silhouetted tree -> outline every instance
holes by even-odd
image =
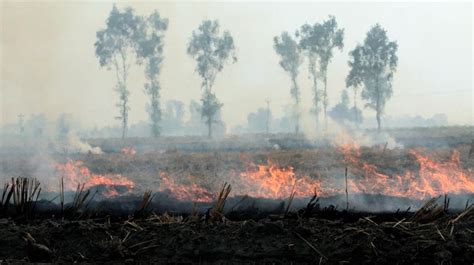
[[[24,114],[20,113],[18,116],[18,120],[19,132],[21,134],[23,134],[25,128],[24,127]]]
[[[276,52],[280,57],[280,65],[289,75],[291,79],[292,85],[290,92],[292,96],[294,101],[293,110],[293,114],[295,121],[295,134],[298,134],[299,130],[300,116],[299,108],[300,100],[300,93],[297,81],[297,77],[299,73],[299,67],[302,62],[300,51],[298,44],[287,32],[283,32],[280,37],[274,37],[274,48]]]
[[[316,130],[318,130],[319,124],[319,116],[321,109],[320,105],[321,101],[321,92],[318,88],[318,79],[319,75],[318,66],[318,56],[323,34],[322,33],[322,26],[318,23],[313,24],[315,25],[305,24],[303,25],[297,35],[300,39],[299,41],[299,45],[303,53],[306,57],[308,62],[308,69],[310,76],[312,80],[313,98],[313,107],[311,111],[315,116],[316,124]]]
[[[71,119],[72,119],[71,115],[63,113],[58,117],[57,124],[57,135],[60,140],[66,140],[71,129]]]
[[[123,11],[118,10],[116,6],[114,5],[106,22],[106,28],[96,33],[97,40],[95,43],[95,55],[99,58],[100,66],[109,69],[114,68],[116,72],[117,84],[115,88],[119,95],[120,99],[117,105],[120,110],[119,114],[116,118],[122,121],[122,138],[125,137],[128,124],[128,115],[130,108],[128,104],[129,91],[127,87],[127,83],[128,73],[131,66],[132,57],[136,54],[138,47],[139,49],[138,40],[143,39],[144,31],[143,20],[134,14],[133,8],[127,8]]]
[[[208,137],[212,138],[212,124],[216,122],[216,116],[223,105],[221,104],[212,90],[216,76],[223,68],[225,64],[230,58],[234,63],[237,59],[235,53],[234,40],[228,31],[224,31],[221,35],[218,20],[204,20],[197,30],[193,31],[191,40],[187,49],[187,53],[197,61],[196,70],[203,80],[201,85],[203,89],[202,99],[201,114],[205,121],[208,127]]]
[[[268,133],[269,127],[268,129],[267,123],[269,123],[272,118],[270,110],[267,108],[259,108],[256,112],[252,112],[247,115],[248,128],[249,132],[254,133],[261,133],[265,132]]]
[[[39,114],[32,114],[29,118],[25,125],[25,127],[29,129],[34,137],[42,137],[44,132],[46,128],[47,122],[45,114],[41,113]]]
[[[362,98],[367,100],[366,107],[370,107],[376,111],[377,127],[379,132],[381,129],[381,120],[386,102],[392,96],[392,85],[393,75],[396,70],[398,59],[396,54],[398,47],[397,43],[389,40],[385,31],[378,23],[369,30],[363,45],[358,45],[350,54],[349,65],[351,69],[346,81],[347,87],[357,87],[363,84]]]
[[[328,20],[325,21],[320,25],[322,34],[319,46],[317,50],[319,59],[320,71],[320,76],[322,80],[323,84],[323,103],[325,122],[325,128],[327,131],[327,109],[329,102],[328,103],[327,84],[327,69],[330,62],[333,56],[333,49],[337,48],[342,51],[343,47],[344,29],[338,29],[338,25],[334,16],[330,16]]]
[[[150,101],[148,110],[151,122],[151,132],[154,137],[158,137],[161,132],[160,123],[161,119],[160,96],[160,85],[158,79],[163,59],[164,33],[167,29],[168,25],[168,19],[162,18],[158,12],[154,11],[150,16],[146,18],[144,25],[145,29],[143,30],[145,35],[140,39],[139,52],[139,56],[144,59],[146,63],[145,76],[148,82],[149,83],[145,83],[145,91],[150,98]]]
[[[265,130],[266,134],[269,134],[270,130],[270,122],[272,117],[270,107],[270,100],[268,99],[266,99],[266,115],[265,126]]]
[[[184,103],[180,101],[176,100],[170,100],[166,102],[166,108],[164,112],[163,119],[162,124],[163,122],[163,131],[167,134],[173,135],[177,135],[182,134],[184,114]]]

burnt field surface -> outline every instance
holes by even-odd
[[[0,157],[3,187],[0,191],[0,262],[105,262],[203,263],[350,264],[472,264],[474,258],[474,158],[471,154],[472,128],[455,127],[432,129],[401,129],[389,131],[390,139],[366,146],[352,137],[340,136],[345,139],[335,144],[335,138],[318,142],[288,135],[258,135],[250,137],[228,137],[211,141],[203,138],[182,137],[153,140],[145,138],[120,139],[86,139],[87,144],[100,148],[101,152],[70,152],[46,141],[14,139],[2,142]]]
[[[307,218],[296,218],[273,216],[258,220],[209,222],[204,221],[195,216],[183,217],[166,215],[149,217],[145,219],[117,221],[111,221],[107,218],[80,220],[37,220],[26,223],[16,223],[9,219],[0,219],[0,251],[3,262],[86,262],[117,263],[125,262],[188,263],[213,263],[240,264],[244,263],[303,264],[339,264],[343,263],[358,264],[430,264],[434,263],[455,264],[471,264],[474,258],[473,239],[474,218],[471,211],[462,216],[458,215],[446,216],[433,219],[424,219],[413,215],[409,218],[394,215],[386,220],[380,217],[368,216],[356,218],[356,220],[345,219],[343,214],[330,219],[323,216]]]

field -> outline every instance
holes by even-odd
[[[19,211],[14,202],[2,203],[0,223],[0,259],[4,261],[53,261],[62,262],[85,261],[131,261],[219,263],[224,261],[236,263],[254,262],[307,264],[374,263],[437,263],[465,264],[474,261],[474,209],[474,156],[470,157],[471,142],[474,138],[472,127],[389,129],[387,142],[380,141],[372,146],[359,146],[359,139],[350,135],[335,135],[321,142],[288,135],[261,135],[237,136],[211,140],[196,137],[109,139],[84,139],[89,145],[101,147],[102,152],[69,152],[38,140],[13,139],[2,143],[0,154],[3,181],[10,184],[12,177],[36,177],[41,183],[42,191],[31,212]],[[83,204],[75,205],[81,196],[85,196]],[[84,190],[77,190],[77,184],[84,184]],[[65,206],[60,206],[63,191]],[[398,143],[391,147],[390,141]]]

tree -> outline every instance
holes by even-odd
[[[351,58],[349,61],[349,65],[351,69],[346,79],[346,87],[352,87],[354,93],[353,98],[354,104],[353,109],[358,110],[357,102],[358,96],[359,88],[362,83],[362,78],[363,74],[362,72],[362,67],[356,67],[361,64],[362,56],[361,51],[362,53],[362,46],[358,45],[354,50],[349,53],[349,55]],[[360,120],[359,113],[356,111],[354,113],[354,118],[356,122]]]
[[[247,115],[247,117],[248,131],[252,133],[266,133],[268,134],[269,129],[267,124],[269,123],[272,118],[270,110],[267,108],[259,108],[256,112],[252,112]]]
[[[347,90],[343,90],[341,93],[341,101],[331,109],[328,113],[328,114],[332,119],[341,124],[346,124],[346,122],[352,122],[356,124],[356,125],[362,121],[362,116],[359,109],[354,109],[354,107],[350,108],[349,105],[349,96]],[[358,117],[361,117],[357,121],[352,113],[357,112]]]
[[[117,83],[115,89],[119,95],[119,101],[116,106],[119,107],[119,114],[116,118],[122,121],[122,138],[125,137],[128,124],[128,115],[130,108],[128,104],[129,91],[127,87],[127,79],[129,70],[131,66],[131,57],[135,55],[139,46],[138,42],[144,35],[143,19],[135,15],[133,8],[127,8],[123,11],[118,10],[116,6],[114,5],[106,22],[106,28],[96,33],[97,40],[95,43],[95,53],[99,60],[100,66],[109,69],[114,68],[116,73]],[[138,64],[141,61],[137,60]]]
[[[271,111],[270,108],[270,99],[267,98],[266,101],[266,111],[265,128],[265,133],[268,134],[269,134],[270,130]]]
[[[234,40],[228,31],[224,31],[221,35],[218,21],[205,20],[200,25],[197,30],[193,31],[191,40],[188,45],[187,53],[197,61],[196,70],[203,80],[201,86],[203,88],[201,114],[207,124],[208,130],[208,137],[212,138],[212,124],[217,122],[216,117],[223,104],[221,104],[212,90],[216,76],[222,70],[224,66],[231,58],[233,63],[237,60],[235,53]]]
[[[349,103],[349,99],[348,94],[346,90],[343,90],[341,94],[341,102],[334,106],[329,112],[329,116],[334,120],[339,123],[343,123],[347,120],[348,120],[350,116]]]
[[[150,97],[150,101],[148,110],[151,122],[151,132],[154,137],[158,137],[161,132],[160,123],[162,115],[160,105],[160,85],[158,79],[163,59],[164,33],[167,29],[168,25],[168,19],[162,18],[158,12],[155,11],[146,19],[144,24],[145,28],[143,31],[145,35],[141,38],[138,53],[139,57],[144,59],[146,61],[145,76],[148,82],[149,83],[145,83],[145,92]]]
[[[363,45],[358,45],[354,50],[350,52],[350,56],[349,65],[351,69],[346,81],[347,87],[358,87],[363,85],[362,98],[367,100],[366,106],[376,111],[377,127],[379,132],[381,129],[381,120],[386,102],[390,99],[392,92],[392,85],[393,75],[396,70],[398,59],[396,54],[398,47],[397,43],[388,39],[386,32],[378,23],[368,32]]]
[[[57,130],[58,138],[61,140],[66,140],[71,130],[71,115],[70,115],[63,113],[58,117],[57,122]]]
[[[24,114],[20,113],[17,117],[18,117],[18,122],[19,130],[20,134],[23,134],[25,128],[24,127]]]
[[[318,88],[318,71],[317,66],[319,50],[321,43],[323,34],[322,33],[322,26],[318,23],[313,24],[315,25],[304,24],[296,35],[300,38],[299,43],[300,48],[307,58],[308,62],[308,69],[311,79],[312,77],[313,93],[313,107],[312,112],[315,116],[316,120],[316,129],[318,129],[319,123],[319,116],[321,109],[320,105],[321,101],[321,92]]]
[[[46,129],[47,122],[46,117],[44,113],[41,113],[37,114],[32,114],[29,118],[25,125],[25,127],[30,129],[34,137],[42,137]]]
[[[330,16],[328,20],[324,21],[320,26],[321,38],[319,46],[317,50],[319,59],[320,71],[320,76],[323,82],[323,103],[325,123],[325,128],[327,131],[327,109],[328,105],[327,84],[327,69],[330,62],[333,56],[333,49],[337,48],[342,51],[343,47],[344,29],[338,29],[336,20],[334,16]]]
[[[300,94],[299,87],[297,81],[297,77],[299,73],[299,67],[302,62],[302,60],[299,47],[297,43],[287,32],[283,32],[280,37],[274,37],[274,48],[276,52],[280,57],[280,65],[289,75],[291,79],[292,85],[290,92],[292,96],[294,101],[292,114],[296,122],[295,125],[295,134],[298,134],[299,130],[300,115],[299,110],[300,98]]]
[[[184,103],[180,101],[176,100],[170,100],[166,102],[166,107],[164,113],[162,122],[163,126],[163,131],[168,135],[178,135],[182,133],[183,126],[184,112]]]

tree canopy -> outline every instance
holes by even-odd
[[[346,79],[346,83],[347,87],[363,87],[362,94],[362,98],[367,101],[366,106],[375,110],[379,131],[381,128],[381,120],[386,102],[392,95],[392,83],[393,75],[396,70],[398,59],[396,54],[398,47],[397,43],[388,39],[386,31],[378,23],[369,30],[362,46],[358,45],[354,50],[350,52],[350,56],[349,65],[351,69]]]

